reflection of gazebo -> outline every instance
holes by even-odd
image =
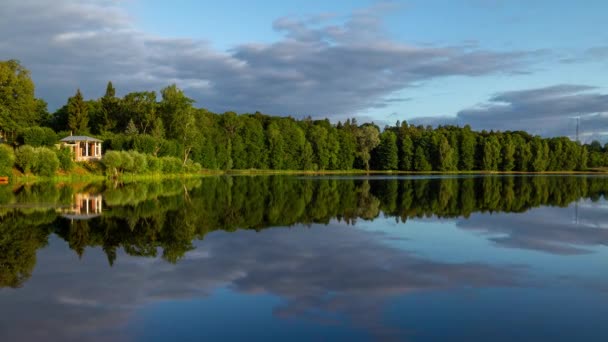
[[[102,155],[102,148],[101,146],[102,140],[86,136],[73,136],[71,135],[60,140],[63,146],[71,148],[74,156],[74,161],[81,161],[96,160],[101,159]]]
[[[74,220],[85,220],[96,217],[100,216],[102,213],[102,204],[103,200],[102,195],[93,195],[86,193],[79,193],[74,195],[74,199],[72,205],[69,207],[61,209],[62,216],[69,219]]]

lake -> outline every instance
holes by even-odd
[[[285,176],[221,176],[177,181],[123,184],[45,184],[0,186],[0,341],[121,341],[278,340],[301,341],[339,340],[354,341],[381,340],[608,341],[608,177],[598,176],[337,176],[315,177]]]

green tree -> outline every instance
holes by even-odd
[[[475,169],[475,163],[476,140],[475,133],[471,132],[470,126],[466,125],[461,131],[460,142],[460,151],[459,166],[459,170],[467,171]]]
[[[352,170],[355,159],[356,151],[356,143],[355,136],[349,131],[345,129],[338,129],[338,137],[340,148],[338,155],[338,169],[343,170]]]
[[[107,85],[105,94],[100,100],[101,107],[100,116],[97,120],[95,127],[97,132],[102,133],[113,131],[120,123],[121,115],[120,100],[116,96],[116,91],[111,81]],[[124,127],[124,125],[120,125],[120,127]]]
[[[506,171],[512,171],[515,167],[515,150],[516,152],[515,146],[510,135],[505,135],[502,144],[502,161],[501,170]]]
[[[4,136],[4,138],[10,142],[14,140],[19,129],[33,126],[37,126],[42,122],[41,114],[46,112],[46,104],[42,101],[35,98],[34,93],[35,87],[28,70],[22,66],[17,60],[9,60],[7,61],[0,61],[0,137]]]
[[[152,129],[157,117],[157,110],[156,93],[152,91],[145,92],[133,92],[126,95],[120,102],[120,115],[119,124],[121,128],[125,123],[128,125],[132,121],[135,125],[140,133],[147,134]],[[125,131],[128,127],[124,127]]]
[[[547,143],[539,137],[535,137],[531,142],[532,160],[531,165],[531,171],[540,172],[545,171],[549,163],[549,151]]]
[[[495,135],[490,135],[490,136],[482,140],[482,147],[483,149],[481,169],[489,171],[494,171],[498,170],[498,166],[501,161],[500,155],[501,149],[500,143]]]
[[[12,148],[4,144],[0,144],[0,176],[12,176],[12,168],[15,161],[15,156]]]
[[[267,129],[267,133],[269,148],[269,163],[271,168],[279,170],[284,168],[285,152],[285,143],[282,136],[280,128],[276,122],[271,122]]]
[[[442,135],[438,140],[438,145],[437,149],[438,151],[437,155],[438,159],[437,164],[438,162],[438,170],[443,171],[452,171],[457,169],[457,167],[454,156],[455,154],[453,149],[450,145],[446,137]]]
[[[366,171],[370,169],[369,162],[371,158],[370,152],[380,143],[379,132],[376,126],[370,125],[364,125],[356,130],[357,154],[362,161]]]
[[[413,142],[411,138],[408,133],[403,133],[400,140],[400,152],[399,169],[402,170],[408,171],[413,169],[414,151],[414,146]]]
[[[164,122],[164,126],[168,137],[177,140],[183,147],[182,159],[185,166],[194,147],[200,144],[201,136],[197,128],[195,113],[192,105],[194,101],[186,96],[176,85],[171,85],[161,90],[162,99],[159,105],[159,109]]]
[[[414,158],[414,169],[417,171],[425,172],[426,171],[430,171],[432,170],[432,166],[429,162],[427,158],[426,154],[422,146],[417,146],[415,151]]]
[[[71,97],[68,101],[67,106],[68,124],[68,128],[76,134],[83,134],[88,133],[88,124],[89,120],[88,111],[88,105],[84,100],[80,89],[77,89],[75,96]]]
[[[396,134],[389,130],[385,130],[380,136],[380,143],[375,151],[376,161],[375,163],[377,168],[381,170],[397,170],[399,160],[398,156],[397,139]]]
[[[313,158],[316,169],[323,170],[328,169],[330,162],[330,153],[328,141],[328,131],[325,127],[315,124],[311,124],[308,130],[307,138],[311,145],[313,150]]]

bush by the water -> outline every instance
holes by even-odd
[[[73,157],[73,153],[71,149],[67,148],[62,148],[55,150],[55,152],[58,158],[60,164],[60,168],[65,171],[69,171],[73,169],[74,164]]]
[[[52,150],[48,148],[41,147],[36,149],[36,153],[37,161],[35,165],[34,172],[39,175],[49,177],[54,175],[58,169],[60,165],[60,163],[56,153]]]
[[[4,144],[0,144],[0,176],[10,176],[12,172],[12,166],[14,162],[15,158],[12,148]]]
[[[102,162],[108,175],[115,175],[121,173],[130,173],[137,174],[162,172],[168,174],[172,174],[186,172],[197,172],[201,170],[200,164],[189,161],[184,166],[180,159],[175,157],[158,157],[148,154],[146,154],[130,150],[132,151],[107,151],[103,158]]]
[[[175,157],[161,157],[160,160],[162,165],[162,169],[163,173],[178,173],[183,171],[182,165],[182,161],[179,159]]]
[[[34,168],[37,162],[36,153],[35,149],[31,146],[26,145],[18,148],[15,152],[15,164],[22,172],[27,173],[31,172]]]
[[[61,164],[57,154],[58,150],[45,147],[39,147],[35,148],[27,145],[18,148],[15,153],[15,159],[14,163],[22,172],[27,173],[31,172],[38,175],[50,177],[55,174]]]

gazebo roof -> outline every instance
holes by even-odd
[[[92,137],[86,136],[69,136],[59,140],[62,142],[83,142],[81,141],[88,142],[101,142],[103,141]]]

